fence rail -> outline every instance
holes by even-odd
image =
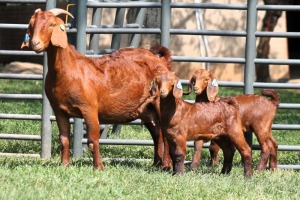
[[[86,34],[159,34],[161,37],[161,44],[167,47],[171,46],[170,35],[177,35],[219,36],[242,37],[246,38],[246,44],[245,57],[241,58],[235,57],[220,57],[172,56],[173,62],[196,62],[219,63],[232,63],[243,64],[245,67],[244,73],[249,75],[244,77],[245,81],[241,82],[219,81],[219,85],[223,87],[235,87],[244,88],[244,93],[253,93],[254,88],[298,89],[300,89],[300,84],[288,83],[268,83],[256,82],[251,78],[254,74],[254,64],[296,65],[300,65],[300,59],[266,59],[256,58],[255,52],[256,46],[256,37],[293,38],[300,38],[300,32],[262,32],[256,30],[257,11],[274,10],[299,11],[300,6],[292,5],[257,5],[257,0],[248,0],[246,4],[229,4],[172,2],[169,0],[165,0],[161,2],[145,2],[141,1],[123,2],[108,2],[77,0],[77,26],[68,24],[68,33],[76,34],[77,42],[76,46],[79,51],[91,57],[97,57],[101,56],[92,51],[86,49],[86,40],[81,38],[86,38]],[[171,10],[180,8],[196,9],[215,9],[242,10],[247,12],[247,26],[246,30],[239,31],[229,30],[200,30],[177,28],[171,28]],[[117,24],[111,25],[103,25],[99,24],[87,25],[87,8],[93,9],[112,8],[122,9],[125,8],[157,8],[161,9],[161,15],[164,25],[159,28],[142,28],[141,24],[131,24],[121,27]],[[51,122],[55,120],[55,116],[53,116],[49,102],[44,94],[0,94],[0,99],[11,99],[18,100],[22,99],[31,100],[43,100],[43,113],[40,115],[12,114],[0,113],[0,119],[27,120],[34,120],[42,122],[42,128],[41,135],[34,135],[12,134],[0,133],[0,139],[25,140],[42,141],[42,147],[41,157],[51,157]],[[82,139],[83,129],[81,119],[70,119],[74,126],[74,156],[82,156],[83,144],[86,144],[86,139]],[[114,145],[153,145],[153,142],[149,140],[136,140],[100,139],[101,144]],[[45,53],[36,53],[32,51],[4,50],[0,50],[0,55],[17,56],[44,56],[44,74],[47,72],[47,57]],[[43,75],[23,74],[14,74],[0,73],[0,79],[36,80],[45,81]],[[10,1],[1,1],[1,3],[46,3],[46,9],[50,9],[56,6],[56,0],[41,1],[29,0],[14,0]],[[272,130],[300,130],[300,124],[273,124]],[[13,29],[22,30],[27,29],[28,24],[18,24],[0,23],[0,29]],[[279,109],[300,109],[300,103],[280,103]],[[300,151],[300,146],[292,145],[279,145],[279,151]],[[300,166],[282,165],[278,165],[283,168],[295,168],[300,169]],[[124,125],[141,124],[139,119]],[[256,145],[251,145],[254,150],[261,149]],[[188,147],[194,146],[192,142],[187,142]],[[182,84],[188,84],[188,80],[182,80]],[[207,142],[204,147],[209,147]],[[99,41],[95,40],[97,46]],[[114,49],[108,51],[114,51]]]

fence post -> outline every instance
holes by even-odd
[[[170,37],[171,19],[171,0],[164,0],[162,1],[161,2],[162,5],[161,10],[162,8],[161,13],[161,45],[166,47],[169,48],[170,46]]]
[[[254,61],[256,56],[256,39],[255,35],[257,23],[257,9],[256,11],[257,0],[247,0],[247,28],[246,33],[247,31],[246,43],[245,56],[246,64],[245,62],[244,77],[244,93],[247,94],[253,94],[254,92],[254,87],[253,87],[255,72],[255,65]],[[247,141],[250,146],[252,146],[252,140],[253,136],[252,132],[247,132],[245,135]]]
[[[77,32],[76,47],[78,51],[84,55],[86,54],[86,36],[87,16],[87,9],[86,4],[87,0],[78,0],[77,3]],[[82,143],[83,135],[83,120],[79,118],[75,118],[74,121],[74,138],[73,149],[74,153],[73,156],[76,157],[81,157],[83,154],[83,147]]]
[[[120,28],[122,28],[124,23],[125,10],[127,10],[124,8],[117,8],[116,11],[115,20],[114,24],[118,26]],[[118,50],[120,47],[121,38],[121,34],[115,33],[117,34],[113,34],[112,39],[111,45],[111,49],[116,50]],[[119,0],[118,2],[123,2],[123,0]]]
[[[52,131],[51,122],[50,118],[52,114],[52,109],[49,102],[48,98],[46,96],[45,91],[43,86],[42,97],[43,95],[42,106],[42,121],[41,140],[41,157],[44,158],[49,158],[51,157],[52,137]],[[48,69],[48,63],[47,54],[46,51],[44,55],[43,66],[43,85],[45,84],[45,80]],[[46,10],[52,9],[52,8],[56,7],[56,0],[48,0],[46,3]]]
[[[99,52],[99,34],[90,34],[90,47],[89,49],[94,51],[94,54],[98,54]],[[102,8],[93,8],[92,23],[92,25],[97,25],[95,26],[100,27],[101,23],[102,15]],[[103,0],[99,0],[99,2],[103,2]]]

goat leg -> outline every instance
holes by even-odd
[[[236,133],[228,134],[228,136],[234,145],[241,155],[243,160],[244,166],[244,175],[246,178],[250,178],[253,174],[252,165],[252,150],[247,143],[244,136],[243,132],[239,133]]]
[[[210,165],[211,167],[215,167],[219,164],[218,153],[218,152],[220,148],[218,145],[218,144],[215,143],[214,140],[212,140],[209,147],[210,157],[211,157],[210,160]]]
[[[85,121],[87,128],[88,142],[87,140],[88,146],[93,155],[93,165],[95,169],[103,170],[104,168],[100,154],[99,149],[100,128],[100,126],[98,118],[97,113],[89,113],[89,115],[84,116]]]
[[[222,174],[226,174],[230,173],[230,172],[232,168],[234,154],[236,149],[235,148],[232,143],[228,138],[229,137],[224,136],[214,140],[215,143],[213,145],[218,147],[218,149],[220,148],[222,149],[224,158],[223,165],[221,172]]]
[[[179,174],[183,174],[184,172],[184,163],[186,151],[186,140],[183,138],[176,138],[176,142],[172,141],[173,140],[168,140],[170,152],[171,157],[173,165],[173,175]]]
[[[161,131],[160,126],[157,125],[159,124],[158,122],[153,124],[153,122],[148,122],[143,124],[146,126],[150,133],[154,143],[154,160],[153,165],[156,166],[161,166],[163,161],[164,151],[164,144],[163,137]]]
[[[66,166],[68,166],[70,163],[70,125],[68,116],[59,111],[54,111],[55,113],[56,118],[59,130],[59,136],[61,148],[61,163]]]
[[[170,149],[168,141],[165,136],[164,138],[163,136],[164,144],[164,153],[162,165],[162,170],[167,171],[171,170],[172,162],[170,155]]]
[[[271,143],[270,145],[272,146],[270,154],[270,158],[269,165],[270,169],[273,170],[277,168],[278,166],[277,151],[278,153],[278,145],[275,139],[271,136],[269,140],[269,143]]]
[[[194,170],[196,170],[198,167],[200,163],[201,156],[201,152],[204,142],[203,140],[197,140],[199,141],[195,141],[194,144],[194,153],[192,157],[191,168]]]

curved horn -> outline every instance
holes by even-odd
[[[65,10],[57,8],[54,8],[48,11],[52,13],[56,16],[61,14],[65,14],[73,18],[74,18],[72,14]]]

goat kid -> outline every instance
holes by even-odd
[[[74,17],[68,12],[61,9],[52,9],[48,11],[42,11],[38,8],[30,19],[25,40],[22,45],[22,48],[27,47],[31,48],[37,53],[45,51],[48,56],[48,70],[45,83],[45,91],[54,112],[59,129],[59,137],[61,144],[61,162],[65,165],[69,165],[70,161],[70,127],[69,118],[74,117],[79,117],[84,119],[87,127],[88,145],[93,155],[93,167],[103,170],[103,165],[99,150],[99,145],[100,123],[119,123],[128,122],[140,118],[148,129],[154,141],[154,165],[161,165],[164,153],[164,145],[160,127],[158,121],[158,114],[152,104],[148,105],[149,87],[150,83],[159,71],[169,71],[171,68],[171,55],[167,48],[160,46],[156,46],[150,50],[135,48],[129,48],[123,49],[97,59],[89,58],[79,53],[72,45],[68,44],[64,22],[56,16],[60,14],[65,14]],[[160,58],[154,54],[161,54]]]
[[[155,106],[160,112],[160,122],[163,133],[167,140],[169,145],[169,149],[173,165],[174,174],[184,172],[184,163],[186,152],[186,140],[213,140],[222,148],[224,155],[224,163],[221,173],[229,173],[232,167],[233,157],[236,147],[243,157],[244,165],[244,177],[252,177],[252,164],[251,149],[248,145],[244,137],[241,122],[235,107],[235,102],[230,98],[221,102],[201,103],[188,103],[181,99],[183,94],[182,87],[178,79],[173,72],[164,72],[155,77],[151,87],[151,95],[156,96]]]
[[[251,94],[241,95],[233,97],[238,104],[238,111],[243,125],[244,131],[253,131],[255,134],[261,147],[261,156],[260,161],[257,167],[258,172],[259,171],[265,170],[269,159],[269,166],[271,170],[277,168],[277,153],[278,145],[272,134],[271,128],[280,100],[278,93],[274,90],[265,89],[261,91],[262,96]],[[213,102],[221,99],[217,95],[219,89],[216,78],[214,76],[210,71],[203,69],[198,69],[193,74],[189,86],[189,92],[193,88],[196,95],[196,99],[195,102]],[[191,166],[194,170],[199,166],[201,151],[204,141],[195,141],[195,150]],[[209,147],[211,158],[211,165],[214,166],[218,164],[218,156],[219,146],[212,140]],[[270,100],[264,97],[270,97]]]

